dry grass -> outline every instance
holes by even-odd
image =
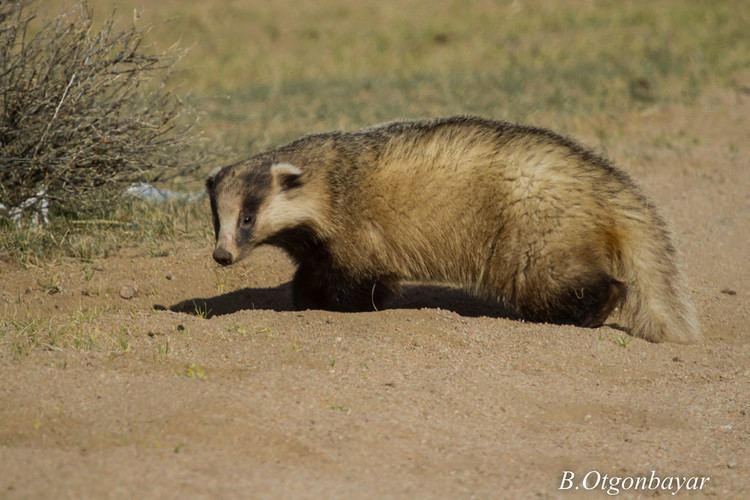
[[[44,228],[28,227],[15,227],[9,221],[0,219],[0,262],[4,261],[36,265],[40,261],[55,257],[66,257],[86,262],[96,258],[107,257],[126,247],[141,246],[157,257],[163,243],[192,240],[207,241],[214,236],[212,230],[205,221],[207,207],[205,203],[189,203],[177,202],[156,205],[148,202],[132,201],[123,201],[115,206],[101,209],[99,213],[91,211],[86,218],[71,218],[61,217],[53,218],[49,226]]]

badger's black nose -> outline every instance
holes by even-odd
[[[214,250],[213,255],[214,260],[219,264],[223,266],[229,265],[233,262],[233,258],[231,253],[224,249],[219,247]]]

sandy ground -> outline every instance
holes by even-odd
[[[210,246],[195,244],[164,257],[151,257],[136,249],[90,264],[64,262],[31,270],[1,263],[0,311],[9,315],[65,321],[84,338],[75,347],[35,349],[27,356],[0,358],[0,498],[298,497],[303,498],[397,497],[550,497],[583,495],[584,491],[558,491],[564,469],[576,472],[577,480],[590,470],[613,476],[711,476],[700,495],[722,498],[747,498],[750,493],[750,335],[749,331],[750,241],[750,97],[745,91],[710,92],[695,107],[663,106],[625,117],[611,134],[607,154],[634,175],[673,227],[707,339],[702,346],[651,344],[606,327],[594,330],[518,322],[496,316],[494,308],[443,287],[411,287],[385,311],[359,314],[291,311],[287,282],[293,270],[286,258],[274,249],[261,249],[239,267],[221,271],[210,261]],[[128,301],[118,297],[121,285],[136,284],[139,294]],[[627,495],[670,496],[669,492],[631,492]],[[48,280],[60,283],[60,292],[49,295]],[[584,126],[580,140],[596,145]]]

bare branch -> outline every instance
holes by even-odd
[[[131,183],[185,175],[204,161],[195,147],[201,139],[194,126],[195,114],[167,90],[160,79],[180,54],[172,53],[153,54],[144,52],[143,32],[132,25],[121,31],[116,30],[114,17],[110,17],[99,30],[94,29],[90,9],[85,1],[51,22],[28,29],[35,16],[26,13],[26,0],[0,0],[0,202],[7,207],[17,207],[43,191],[53,213],[81,213],[91,208],[106,206]]]

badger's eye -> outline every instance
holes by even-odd
[[[242,225],[246,225],[244,226],[250,225],[253,221],[253,217],[248,215],[249,216],[244,216],[242,220]]]

